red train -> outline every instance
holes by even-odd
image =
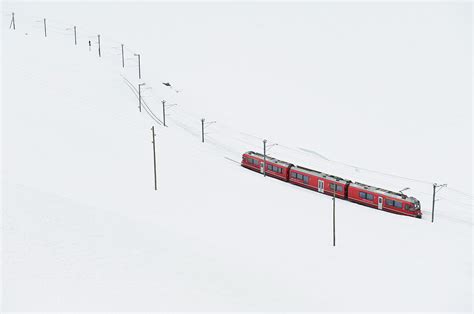
[[[299,166],[267,156],[265,163],[263,154],[250,151],[243,154],[241,165],[246,168],[262,173],[264,172],[264,162],[266,165],[266,175],[297,185],[322,193],[326,194],[367,206],[394,213],[420,218],[422,217],[420,202],[416,198],[407,196],[401,193],[391,191],[348,180],[343,178]]]

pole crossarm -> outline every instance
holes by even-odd
[[[204,122],[204,127],[206,128],[212,124],[216,123],[218,121],[211,121],[209,122]]]
[[[267,143],[266,148],[267,152],[271,150],[270,149],[274,147],[280,145],[277,143],[272,143],[274,144],[270,144],[268,145]]]
[[[447,187],[447,184],[443,184],[441,185],[437,185],[437,191],[435,192],[439,192],[442,188]]]

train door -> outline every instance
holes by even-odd
[[[383,199],[380,195],[378,198],[378,209],[383,209]]]
[[[260,171],[263,175],[264,171],[264,164],[262,161],[260,164]]]
[[[324,181],[322,180],[318,180],[318,192],[323,193],[324,193]]]

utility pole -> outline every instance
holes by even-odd
[[[204,125],[205,119],[203,118],[201,119],[202,131],[202,143],[204,143]]]
[[[336,195],[336,191],[337,187],[335,183],[334,185],[333,200],[333,247],[337,246],[336,245],[336,233],[335,222],[335,207]]]
[[[264,160],[263,174],[265,178],[266,176],[266,145],[267,141],[265,138],[263,141]]]
[[[156,166],[156,158],[155,141],[155,133],[154,126],[152,126],[151,131],[152,129],[152,134],[153,152],[154,170],[154,185],[156,191],[157,189],[157,183]]]
[[[141,58],[140,54],[136,54],[134,55],[138,57],[138,69],[139,79],[141,79]]]
[[[432,224],[434,221],[434,215],[435,201],[435,197],[437,184],[435,182],[433,185],[433,191],[432,208]]]
[[[211,124],[216,123],[216,121],[207,122],[206,123],[204,118],[202,118],[201,121],[202,137],[202,143],[204,143],[204,135],[205,135],[204,131],[205,127],[209,126]],[[169,105],[172,106],[177,104],[172,104],[174,105]]]
[[[166,122],[166,107],[172,107],[178,105],[176,104],[170,104],[166,105],[166,101],[164,100],[162,100],[162,108],[163,122],[163,126],[167,127]],[[202,132],[204,135],[204,128],[202,128]],[[202,137],[204,138],[203,135]],[[213,123],[212,121],[211,123]],[[203,124],[203,121],[202,122]]]
[[[74,27],[74,35],[75,45],[77,45],[77,29],[75,25]]]
[[[165,109],[165,105],[166,101],[164,100],[162,100],[162,104],[163,120],[163,124],[166,128],[166,118]]]
[[[139,85],[138,83],[139,90],[138,88],[139,92],[139,110],[141,113],[142,104],[141,106],[142,101],[141,92],[141,86],[145,85],[145,83],[140,83]]]
[[[124,69],[124,44],[121,44],[121,50],[122,62],[122,66]]]
[[[46,18],[43,19],[44,25],[44,33],[45,37],[47,37],[47,33],[46,22]]]
[[[100,58],[101,56],[101,47],[100,38],[100,34],[96,35],[98,36],[98,54]]]
[[[442,188],[447,186],[447,184],[437,185],[439,184],[435,183],[433,185],[433,191],[432,208],[432,224],[434,221],[434,216],[435,204],[436,198],[435,200],[436,192],[439,192]]]
[[[14,31],[16,29],[15,22],[15,18],[14,14],[16,13],[12,12],[12,16],[10,26],[11,29],[13,26]]]
[[[141,79],[141,56],[142,55],[138,54],[138,63],[139,75],[139,79]]]

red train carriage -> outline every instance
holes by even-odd
[[[350,184],[348,190],[347,199],[360,204],[387,211],[419,218],[422,216],[420,203],[416,198],[408,197],[404,194],[386,190],[384,189],[370,186],[356,182]]]
[[[298,185],[314,190],[318,192],[330,195],[335,195],[339,198],[346,199],[348,191],[348,186],[351,181],[335,176],[327,174],[314,170],[306,168],[299,166],[293,166],[290,170],[289,182]]]
[[[266,155],[266,175],[277,178],[281,180],[288,181],[289,171],[293,164],[270,157]],[[241,165],[249,169],[259,172],[263,174],[264,164],[264,158],[263,154],[258,153],[250,151],[243,154]]]
[[[358,203],[367,206],[399,214],[420,218],[422,217],[420,202],[415,198],[407,196],[403,194],[383,189],[352,181],[318,171],[294,165],[290,163],[266,156],[266,174],[268,175],[293,184],[311,189],[318,192],[330,195],[336,195],[336,197]],[[243,154],[241,165],[257,172],[263,173],[265,164],[263,154],[250,151]]]

